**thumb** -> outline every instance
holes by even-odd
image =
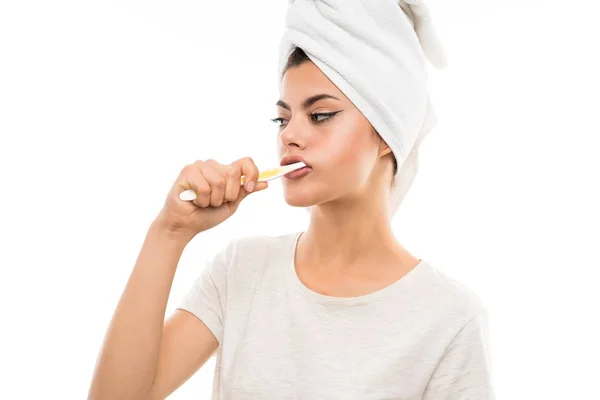
[[[268,182],[257,182],[255,187],[252,193],[255,193],[266,189],[267,187],[268,189]]]
[[[243,199],[245,199],[249,194],[254,193],[261,191],[262,191],[268,188],[268,182],[256,182],[255,187],[252,192],[247,191],[245,187],[246,186],[242,186],[236,200],[230,203],[230,204],[234,211],[235,211]]]

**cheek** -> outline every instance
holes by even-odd
[[[377,156],[377,144],[374,143],[369,132],[369,127],[356,127],[352,129],[341,129],[331,135],[321,148],[323,156],[323,162],[330,165],[334,178],[342,183],[362,184],[370,174]]]

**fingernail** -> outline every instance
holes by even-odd
[[[255,184],[253,181],[250,181],[247,186],[247,188],[248,192],[252,192],[254,190]]]

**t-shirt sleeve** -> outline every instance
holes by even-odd
[[[185,310],[193,314],[201,320],[210,330],[219,342],[221,342],[226,303],[228,273],[234,247],[234,243],[230,242],[225,248],[221,250],[207,263],[202,271],[180,303],[177,308]]]
[[[469,399],[488,400],[495,400],[491,379],[491,361],[487,312],[483,311],[474,317],[462,328],[449,345],[431,377],[424,394],[423,400],[465,400]]]

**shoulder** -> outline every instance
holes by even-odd
[[[293,255],[298,232],[294,232],[275,236],[267,235],[256,235],[236,237],[230,240],[225,248],[221,250],[222,257],[226,262],[228,275],[244,276],[248,278],[252,275],[261,274],[267,266],[275,264],[280,264],[289,260]]]
[[[292,250],[294,249],[296,233],[277,236],[257,235],[236,237],[229,240],[226,246],[219,251],[208,265],[205,273],[209,274],[209,280],[218,286],[223,297],[226,301],[243,302],[251,299],[256,288],[264,281],[265,275],[270,271],[282,271],[284,266],[293,258]]]
[[[487,315],[487,308],[480,298],[471,288],[439,269],[431,263],[424,259],[423,264],[423,268],[420,275],[420,296],[423,306],[431,309],[432,313],[437,316],[440,322],[448,322],[451,320],[459,326],[463,326],[477,316]]]
[[[269,257],[283,255],[289,255],[294,249],[297,232],[274,236],[268,235],[255,235],[238,237],[231,240],[227,246],[232,262],[241,260],[248,261],[257,259],[262,260]]]

